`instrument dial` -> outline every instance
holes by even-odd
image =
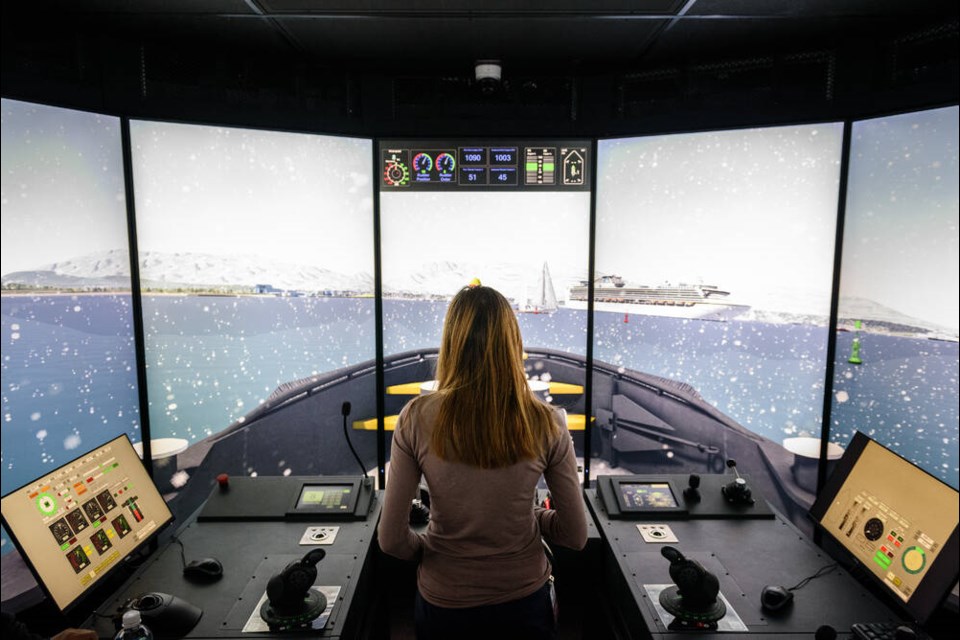
[[[871,541],[875,541],[881,538],[884,532],[884,523],[879,519],[874,517],[869,519],[864,526],[864,536]]]
[[[405,164],[397,161],[393,161],[386,164],[383,175],[385,184],[389,186],[405,186],[409,181],[409,170]]]
[[[435,162],[438,171],[442,174],[452,174],[456,167],[456,160],[454,156],[448,153],[444,152],[438,155]]]
[[[412,165],[415,171],[419,173],[429,173],[433,167],[433,160],[431,156],[422,152],[415,155],[412,160]]]

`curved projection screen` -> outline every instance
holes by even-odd
[[[960,210],[958,203],[958,107],[949,107],[853,123],[838,318],[839,327],[832,409],[831,439],[844,446],[858,429],[957,489],[960,474],[958,394],[960,390],[958,331],[960,320]]]
[[[123,433],[139,441],[140,423],[131,301],[130,265],[119,118],[4,99],[0,103],[2,110],[2,224],[0,262],[2,277],[2,424],[3,462],[1,475],[3,487],[18,486],[63,463],[88,447]],[[2,553],[13,550],[4,535]]]
[[[234,424],[241,424],[283,385],[374,359],[372,144],[370,140],[206,126],[136,121],[131,124],[148,387],[152,436],[193,444]],[[314,472],[319,445],[311,440],[335,437],[340,442],[339,415],[332,415],[331,433],[317,425],[288,442],[272,442],[270,447],[251,447],[247,459],[235,461],[234,473],[270,475]],[[374,449],[367,448],[368,469],[375,465]],[[375,396],[372,377],[368,394]]]
[[[782,448],[820,438],[843,126],[839,123],[810,125],[605,140],[599,142],[594,299],[594,356],[599,366],[612,373],[594,378],[598,392],[594,397],[603,450],[622,465],[684,464],[717,472],[717,457],[736,456],[736,433],[745,429],[761,437],[762,449],[770,461],[787,458]],[[606,398],[605,380],[619,372],[656,377],[654,383],[677,391],[715,419],[707,426],[667,410],[655,398],[647,405],[626,390]],[[777,480],[790,487],[787,493],[812,499],[815,487],[797,482],[786,465]],[[740,470],[766,476],[768,467],[757,459]],[[768,489],[766,497],[777,502],[777,492]]]

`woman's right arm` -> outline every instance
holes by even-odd
[[[389,472],[384,497],[384,504],[378,529],[379,545],[385,553],[403,559],[414,559],[422,551],[422,540],[409,526],[409,515],[412,501],[416,495],[421,477],[421,470],[414,454],[414,447],[411,437],[413,430],[409,422],[409,404],[399,415],[392,441]]]
[[[587,538],[587,529],[584,505],[572,440],[565,428],[549,452],[544,477],[551,494],[553,505],[552,509],[537,508],[536,513],[541,533],[549,543],[580,550],[585,546]]]

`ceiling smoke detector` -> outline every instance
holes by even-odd
[[[501,83],[502,68],[499,60],[478,60],[475,64],[475,74],[477,83],[481,91],[485,94],[491,94],[499,90]]]

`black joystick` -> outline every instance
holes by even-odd
[[[755,501],[752,497],[752,493],[745,479],[740,476],[736,468],[736,461],[730,458],[725,464],[734,471],[736,478],[721,488],[721,492],[728,503],[736,505],[753,505]]]
[[[260,614],[272,631],[306,627],[326,610],[327,604],[325,595],[311,588],[317,576],[317,564],[325,555],[324,549],[312,549],[303,558],[287,565],[282,572],[270,578],[266,589],[268,600],[261,605]]]
[[[700,481],[700,476],[696,474],[690,474],[688,481],[688,487],[684,489],[683,493],[684,499],[688,502],[698,502],[702,499],[699,491]]]
[[[686,559],[679,550],[670,546],[666,546],[661,549],[661,554],[670,561],[669,574],[675,584],[663,590],[659,596],[659,601],[666,611],[675,617],[681,624],[701,626],[713,625],[726,614],[726,607],[722,599],[718,599],[719,589],[719,580],[715,575],[707,571],[698,561]]]

